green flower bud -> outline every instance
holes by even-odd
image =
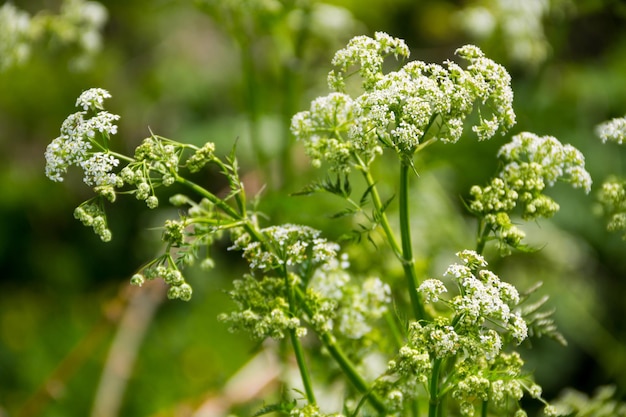
[[[181,291],[180,288],[181,287],[173,286],[171,287],[170,287],[167,293],[167,294],[168,299],[176,299],[180,298]]]
[[[132,276],[130,281],[131,285],[141,287],[145,281],[144,275],[137,273]]]
[[[149,196],[146,200],[146,204],[148,208],[153,209],[157,208],[159,203],[158,199],[156,196],[152,195],[153,196]]]

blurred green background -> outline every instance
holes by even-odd
[[[512,133],[528,130],[541,135],[552,135],[583,150],[596,187],[590,196],[558,185],[552,192],[562,209],[553,220],[523,226],[531,242],[542,249],[535,255],[516,254],[494,263],[501,276],[524,288],[541,279],[556,311],[557,321],[570,344],[564,348],[550,340],[537,340],[524,356],[551,399],[568,385],[590,394],[599,385],[613,384],[623,399],[626,380],[626,245],[621,236],[607,233],[593,195],[609,174],[623,175],[626,150],[600,143],[593,130],[599,122],[626,114],[626,6],[619,0],[472,1],[396,0],[330,0],[324,3],[304,0],[225,0],[221,1],[115,0],[103,2],[109,17],[102,31],[102,48],[85,66],[74,65],[81,52],[75,45],[42,36],[33,46],[29,59],[0,73],[0,416],[134,415],[139,416],[188,416],[212,398],[224,398],[223,385],[259,348],[244,335],[230,335],[215,316],[229,307],[224,291],[240,271],[237,255],[223,251],[212,272],[190,271],[195,293],[191,303],[164,302],[161,287],[129,289],[127,283],[137,267],[157,253],[159,232],[153,229],[169,214],[166,210],[148,213],[142,203],[123,199],[109,209],[113,241],[106,244],[72,218],[72,210],[91,193],[75,176],[58,185],[45,179],[43,153],[82,91],[93,86],[111,91],[108,110],[122,116],[116,146],[128,153],[151,131],[187,143],[217,142],[218,152],[226,154],[237,139],[243,176],[253,191],[267,184],[261,207],[275,222],[303,222],[325,230],[332,239],[349,230],[348,222],[331,220],[323,214],[341,210],[340,201],[289,196],[316,175],[287,134],[290,115],[307,108],[311,99],[326,92],[325,77],[332,54],[353,36],[383,31],[406,40],[414,59],[437,62],[452,58],[456,47],[473,42],[512,73],[518,123]],[[453,147],[438,144],[418,162],[424,172],[415,189],[417,253],[425,274],[441,274],[451,253],[472,244],[473,221],[464,214],[461,200],[472,184],[484,184],[497,168],[496,153],[504,138],[478,144],[469,136]],[[59,13],[61,1],[13,1],[14,6],[33,15]],[[389,253],[372,251],[353,261],[358,270],[372,268]],[[224,186],[219,174],[208,172],[197,180],[216,192]],[[124,356],[107,356],[124,340],[128,343]],[[105,392],[112,383],[121,392]]]

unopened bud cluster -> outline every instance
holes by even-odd
[[[158,258],[145,267],[139,272],[133,275],[130,281],[132,285],[138,286],[142,286],[146,280],[152,280],[158,278],[162,279],[169,287],[167,294],[168,298],[173,299],[180,299],[184,301],[190,301],[193,291],[191,287],[185,280],[183,275],[172,258],[168,254]]]

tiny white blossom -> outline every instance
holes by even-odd
[[[112,155],[100,152],[96,152],[91,155],[91,157],[80,162],[80,166],[84,172],[84,183],[91,186],[104,186],[108,185],[113,186],[120,186],[124,181],[111,171],[119,165],[119,160]]]
[[[112,98],[108,91],[101,88],[91,88],[91,89],[84,91],[78,98],[76,102],[76,107],[82,107],[85,111],[90,110],[103,110],[103,101],[107,98]]]
[[[609,121],[602,123],[596,127],[596,134],[602,141],[604,143],[611,141],[621,145],[626,138],[626,116],[621,118],[615,118]]]
[[[445,285],[440,280],[434,279],[427,279],[419,286],[418,290],[424,297],[424,302],[438,302],[440,294],[447,292]]]

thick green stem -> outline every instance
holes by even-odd
[[[442,363],[442,359],[439,358],[434,360],[432,371],[430,385],[429,390],[430,388],[429,412],[428,417],[437,417],[440,400],[439,395],[439,376],[440,370]]]
[[[402,245],[402,260],[403,266],[407,280],[408,289],[413,310],[416,321],[426,317],[423,304],[417,290],[419,282],[415,268],[415,262],[413,257],[412,246],[410,222],[409,194],[409,174],[410,166],[406,161],[401,164],[400,181],[400,192],[399,205],[400,226]]]

